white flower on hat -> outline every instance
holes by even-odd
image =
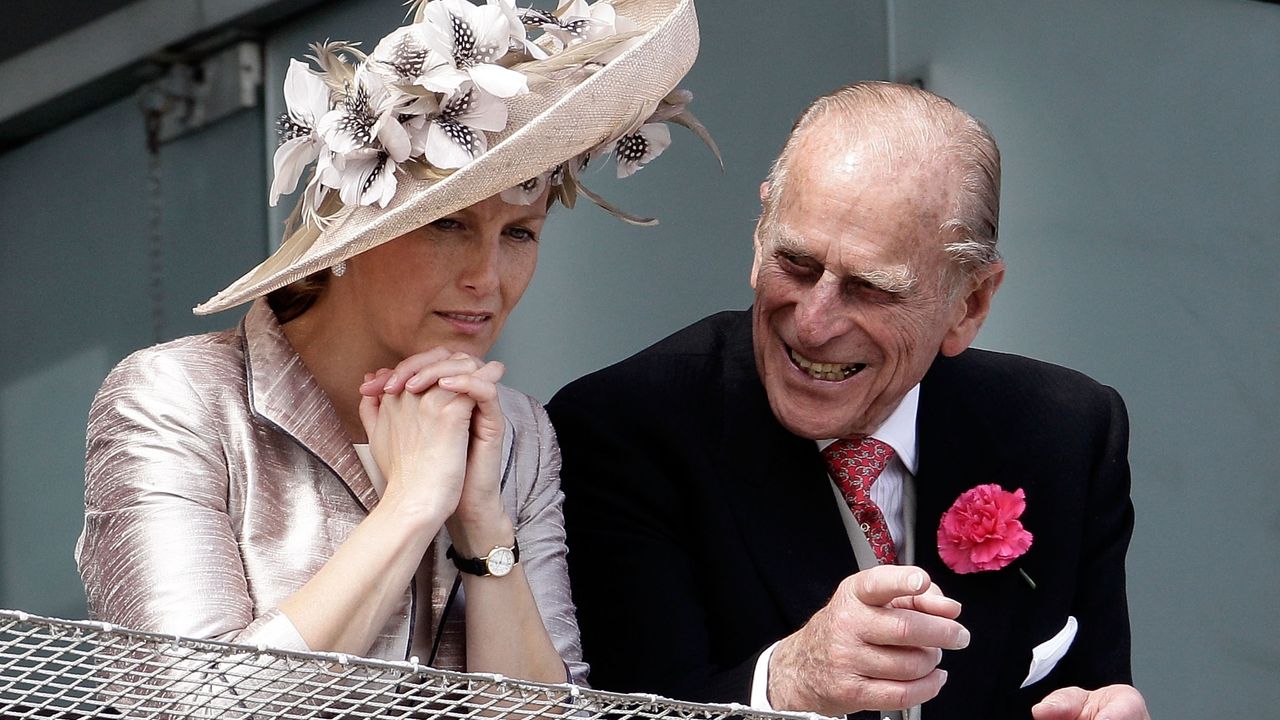
[[[525,31],[511,0],[489,0],[489,5],[477,6],[465,0],[437,0],[423,5],[422,14],[427,26],[423,38],[433,54],[434,66],[426,69],[420,82],[427,89],[448,94],[455,94],[463,83],[470,81],[484,91],[500,98],[507,98],[528,92],[527,79],[522,73],[497,65],[496,61],[506,54],[513,44],[524,45]]]
[[[430,47],[426,39],[427,27],[425,23],[415,23],[400,27],[380,40],[370,58],[373,66],[390,82],[400,84],[413,84],[432,66],[440,62],[432,56]]]
[[[622,33],[632,32],[636,29],[634,23],[622,16],[618,16],[613,4],[606,2],[596,2],[590,5],[584,0],[564,0],[557,12],[565,27],[571,31],[576,39],[581,42],[588,42]]]
[[[517,205],[529,205],[541,197],[546,190],[553,171],[548,171],[505,190],[500,193],[501,199],[508,204]]]
[[[318,129],[329,149],[340,156],[367,150],[384,151],[396,164],[409,158],[411,144],[408,133],[401,124],[399,116],[404,107],[412,98],[390,88],[379,74],[369,69],[369,65],[361,65],[355,74],[353,82],[348,85],[339,106],[321,117]]]
[[[396,165],[386,151],[365,151],[345,155],[333,155],[331,171],[326,173],[326,179],[338,190],[341,201],[348,206],[377,204],[385,208],[394,195],[398,185],[395,173]]]
[[[558,40],[561,48],[610,37],[621,32],[629,32],[634,29],[634,24],[617,14],[612,4],[605,2],[588,3],[584,0],[562,0],[554,12],[547,12],[531,8],[519,10],[526,25],[540,29]]]
[[[617,166],[617,178],[629,177],[649,162],[663,153],[671,145],[671,136],[669,128],[664,122],[645,123],[636,131],[619,137],[615,142],[608,144],[598,152],[599,156],[613,153]]]
[[[347,42],[312,44],[317,71],[292,60],[286,79],[287,114],[281,120],[282,145],[277,149],[270,201],[295,189],[307,164],[317,161],[300,203],[299,223],[314,233],[359,206],[387,206],[395,195],[402,170],[420,180],[439,181],[488,151],[491,133],[507,130],[509,99],[528,92],[529,76],[545,81],[564,68],[599,67],[642,40],[633,22],[619,15],[608,1],[561,0],[556,12],[516,8],[513,0],[425,0],[414,0],[413,21],[382,38],[370,56]],[[614,153],[620,178],[629,176],[665,150],[672,140],[662,121],[685,125],[715,149],[705,130],[685,109],[689,94],[674,90],[659,102],[651,117],[637,128],[503,192],[508,202],[528,204],[551,188],[554,198],[571,208],[579,193],[626,221],[649,225],[653,220],[627,214],[590,191],[578,179],[588,160]],[[526,37],[525,26],[550,34],[549,42],[532,43]],[[556,54],[570,46],[591,43],[594,47],[556,59]]]
[[[672,142],[668,123],[679,124],[687,128],[704,141],[716,156],[720,157],[718,149],[705,128],[688,111],[687,107],[694,97],[689,91],[676,88],[659,102],[653,113],[638,130],[619,137],[616,141],[606,144],[592,154],[592,159],[613,153],[617,163],[617,177],[622,178],[630,176],[650,161],[663,153]]]
[[[310,70],[305,63],[291,59],[284,83],[284,90],[287,112],[280,117],[278,123],[282,143],[277,149],[273,158],[274,174],[268,203],[274,207],[281,195],[293,192],[305,168],[320,155],[321,143],[317,128],[319,121],[330,109],[329,89],[322,79]]]
[[[505,127],[508,115],[507,107],[503,102],[468,83],[459,89],[458,93],[443,104],[440,113],[431,119],[427,134],[424,154],[427,161],[437,168],[450,169],[464,166],[487,149],[487,139],[483,131],[500,131]]]

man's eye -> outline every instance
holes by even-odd
[[[802,256],[793,253],[779,252],[777,256],[779,264],[784,271],[795,274],[804,275],[808,275],[813,274],[816,270],[813,265],[811,260]]]

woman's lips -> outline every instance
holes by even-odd
[[[485,329],[494,314],[487,312],[460,310],[456,311],[437,311],[433,313],[461,332],[469,334],[477,334]]]

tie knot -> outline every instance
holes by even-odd
[[[822,453],[832,476],[838,480],[852,481],[869,488],[896,454],[893,448],[881,441],[871,437],[866,437],[859,440],[840,439],[825,448]]]

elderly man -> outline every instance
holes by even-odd
[[[996,249],[1000,154],[986,129],[950,102],[913,87],[864,82],[815,100],[799,120],[761,192],[763,211],[754,237],[753,308],[710,316],[635,356],[565,387],[548,406],[562,442],[571,575],[587,657],[598,687],[828,714],[898,710],[928,718],[1144,718],[1145,704],[1130,682],[1124,559],[1132,528],[1125,409],[1116,392],[1070,370],[1015,356],[969,349],[1005,272]]]

